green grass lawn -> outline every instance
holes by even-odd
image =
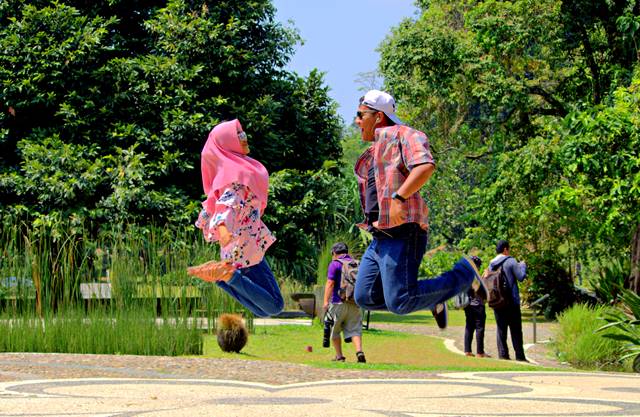
[[[368,359],[368,364],[356,364],[353,344],[343,344],[344,355],[348,358],[346,363],[330,362],[334,355],[334,348],[322,348],[322,329],[319,325],[309,326],[257,326],[255,334],[250,335],[248,343],[240,354],[224,353],[218,347],[215,336],[205,336],[203,353],[205,357],[280,361],[305,364],[321,367],[381,370],[471,371],[507,370],[528,371],[542,369],[509,361],[501,361],[493,359],[470,358],[450,352],[445,348],[443,340],[438,338],[389,331],[377,330],[365,331],[363,335],[364,350]],[[419,313],[416,318],[410,316],[409,322],[415,320],[421,324],[430,325]],[[307,346],[312,346],[312,352],[307,352]]]
[[[402,316],[387,312],[371,312],[371,323],[391,323],[405,325],[418,325],[435,326],[436,324],[430,311],[421,311]],[[465,318],[464,311],[449,308],[448,312],[449,316],[448,321],[449,326],[465,326]],[[491,308],[487,307],[486,310],[487,315],[486,326],[495,325],[495,320],[493,312]],[[532,323],[532,311],[527,309],[522,309],[522,315],[523,323]],[[535,318],[538,323],[549,322],[544,317],[539,314]]]

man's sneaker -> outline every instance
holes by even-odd
[[[364,352],[360,351],[358,352],[356,352],[357,360],[358,363],[366,363],[366,360]]]
[[[441,303],[436,305],[436,307],[431,311],[437,324],[440,329],[446,329],[448,322],[448,318],[447,307],[446,303]]]
[[[466,262],[471,268],[474,272],[474,278],[471,286],[474,291],[479,294],[482,299],[487,300],[489,296],[489,292],[481,278],[481,275],[478,269],[481,265],[482,262],[479,257],[475,256],[464,256],[463,258]]]

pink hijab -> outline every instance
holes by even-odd
[[[235,182],[247,186],[256,196],[260,203],[261,214],[266,207],[267,202],[269,175],[267,170],[260,162],[241,153],[242,149],[238,137],[238,130],[243,130],[239,120],[235,119],[231,121],[221,123],[215,126],[210,133],[201,154],[201,167],[204,192],[207,194],[207,199],[203,202],[203,206],[208,213],[214,213],[217,200],[228,185]]]

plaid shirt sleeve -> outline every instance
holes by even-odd
[[[418,165],[429,163],[435,165],[435,162],[430,151],[429,141],[425,134],[419,131],[415,130],[409,134],[398,134],[401,147],[402,159],[409,170]]]

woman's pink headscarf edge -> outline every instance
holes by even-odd
[[[241,148],[237,132],[243,128],[238,120],[234,120],[221,123],[215,126],[210,133],[201,154],[201,165],[202,179],[204,191],[207,195],[207,199],[203,202],[203,206],[208,213],[214,213],[216,203],[222,192],[231,183],[239,183],[248,187],[256,196],[260,203],[261,215],[266,207],[268,196],[269,174],[265,167],[258,161],[240,153]]]

